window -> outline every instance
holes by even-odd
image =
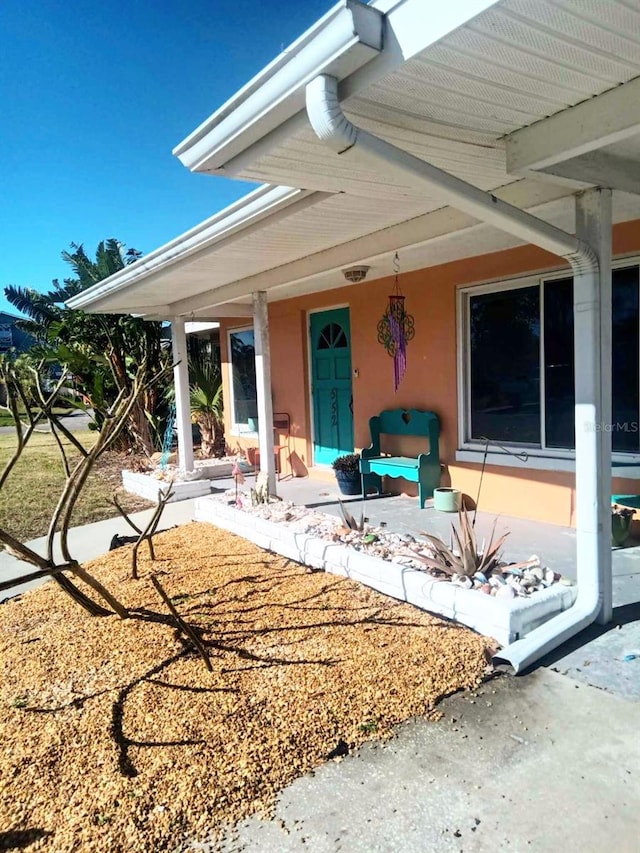
[[[326,349],[331,349],[344,348],[348,347],[347,339],[343,329],[339,324],[333,323],[329,323],[320,333],[317,349],[321,350]]]
[[[255,363],[254,329],[246,329],[229,332],[229,350],[231,367],[232,409],[232,416],[233,428],[239,432],[255,432],[257,428],[257,405]]]
[[[482,442],[486,438],[501,444],[515,444],[552,451],[571,451],[575,445],[574,418],[574,366],[573,279],[564,277],[524,283],[471,289],[463,293],[465,348],[464,388],[466,397],[465,442]],[[612,272],[612,394],[613,398],[612,443],[614,452],[640,453],[640,282],[638,265],[616,267]]]
[[[471,439],[479,439],[486,436],[502,442],[520,442],[537,445],[540,441],[540,330],[539,287],[527,287],[469,297],[470,347],[470,387]]]

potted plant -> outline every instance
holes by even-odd
[[[362,479],[359,466],[360,458],[360,454],[347,454],[338,457],[332,462],[332,467],[335,472],[337,482],[341,493],[345,495],[358,495],[362,493]]]
[[[612,504],[612,544],[619,547],[624,546],[629,538],[631,525],[635,511],[633,508]]]

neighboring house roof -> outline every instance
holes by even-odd
[[[217,317],[249,309],[250,292],[267,288],[271,300],[343,284],[338,269],[360,261],[373,267],[369,277],[389,274],[392,252],[401,248],[403,271],[518,244],[517,240],[448,207],[435,193],[427,193],[410,180],[400,184],[373,170],[346,165],[316,138],[304,110],[305,83],[320,72],[339,77],[341,101],[347,117],[368,131],[474,185],[573,231],[573,191],[596,184],[614,188],[614,222],[640,217],[640,162],[640,11],[623,2],[585,3],[581,0],[505,0],[470,4],[477,16],[463,21],[459,11],[470,6],[452,3],[444,29],[432,30],[423,0],[362,4],[348,0],[338,5],[177,147],[176,153],[192,170],[269,182],[244,199],[70,302],[71,306],[166,316],[173,314]]]
[[[22,320],[27,319],[23,316],[19,315],[15,315],[5,311],[0,311],[0,322],[13,322],[17,320]]]

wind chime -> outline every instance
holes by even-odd
[[[400,289],[399,282],[399,257],[397,251],[393,259],[394,278],[393,292],[389,297],[387,308],[377,326],[378,342],[384,346],[387,352],[394,360],[394,389],[396,393],[405,373],[407,364],[406,351],[407,343],[415,336],[414,317],[405,311],[405,298]]]

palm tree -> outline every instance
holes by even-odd
[[[86,389],[88,397],[97,395],[112,403],[122,391],[128,392],[138,367],[144,364],[148,377],[157,375],[167,363],[168,356],[161,348],[161,324],[121,315],[94,315],[67,308],[64,302],[139,259],[142,254],[134,249],[125,250],[125,245],[113,238],[99,243],[94,261],[89,258],[82,245],[71,243],[72,252],[63,252],[62,257],[72,268],[75,276],[64,280],[62,284],[56,279],[47,293],[11,285],[5,288],[6,299],[28,318],[18,324],[36,338],[38,353],[50,363],[68,365],[76,378],[79,390]],[[131,413],[127,431],[128,446],[149,454],[154,450],[154,423],[157,427],[157,411],[163,392],[152,384]]]
[[[222,378],[219,366],[204,354],[199,354],[190,360],[189,369],[191,381],[190,399],[192,418],[199,426],[201,434],[201,453],[203,457],[208,458],[214,456],[219,458],[225,456],[226,446],[224,432]]]

